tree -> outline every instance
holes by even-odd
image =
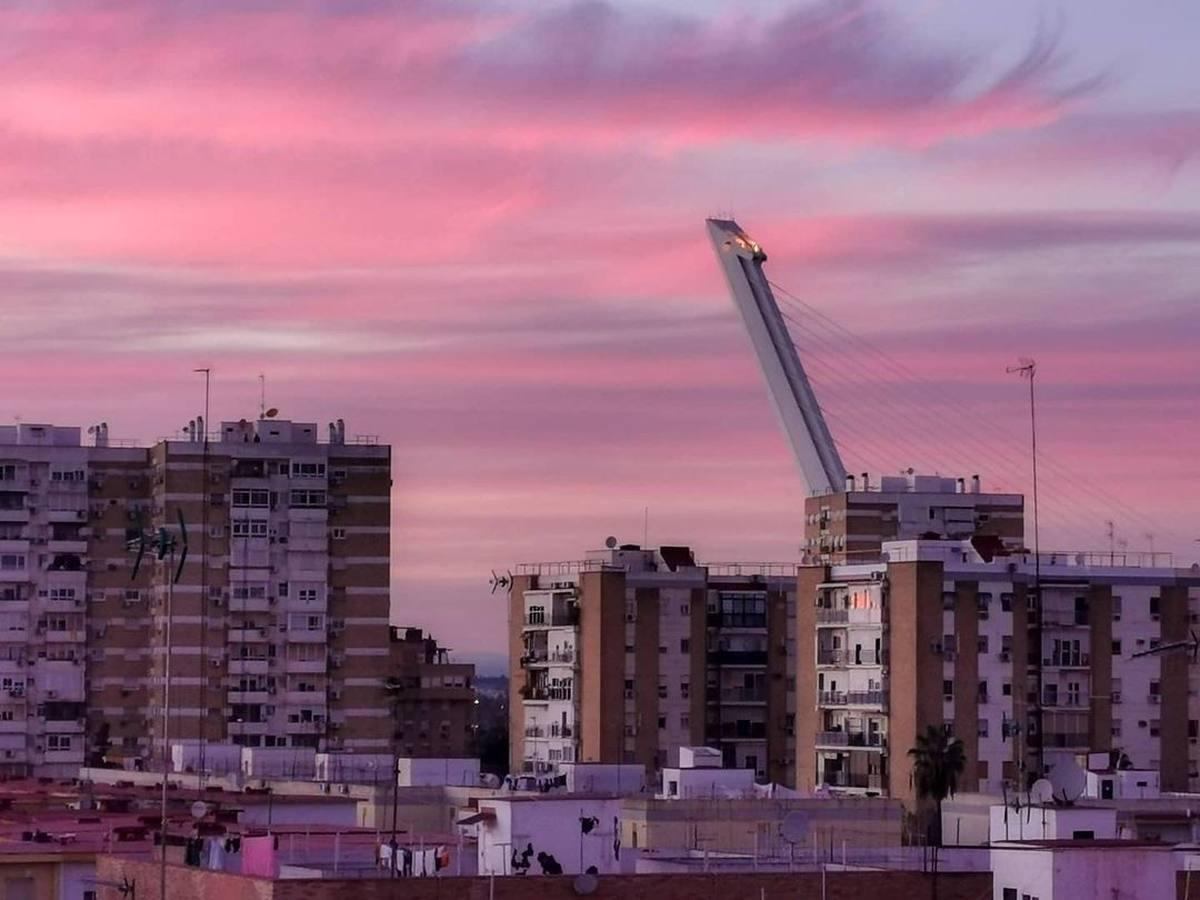
[[[912,782],[920,799],[933,803],[936,815],[935,821],[929,831],[931,839],[935,846],[940,846],[942,809],[944,800],[955,795],[958,788],[959,780],[966,766],[966,760],[962,741],[947,734],[939,727],[931,725],[916,738],[916,744],[907,752],[912,760]]]

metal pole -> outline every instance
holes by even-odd
[[[169,766],[170,678],[172,648],[172,607],[176,550],[172,541],[170,552],[170,562],[167,574],[167,594],[165,614],[165,648],[163,676],[163,701],[162,720],[163,726],[162,749],[162,760],[163,764],[160,809],[160,900],[166,900],[167,817],[168,783]]]
[[[201,683],[200,742],[198,757],[199,769],[199,792],[202,796],[207,773],[206,750],[208,727],[208,673],[207,664],[208,610],[209,599],[207,595],[208,545],[210,493],[209,486],[209,443],[208,434],[210,426],[209,417],[211,367],[194,369],[194,373],[203,373],[205,381],[204,414],[202,433],[202,468],[201,529],[200,605]]]
[[[1043,712],[1042,632],[1043,618],[1040,573],[1040,546],[1039,523],[1035,388],[1036,364],[1030,362],[1029,370],[1032,468],[1033,505],[1035,561],[1034,583],[1037,649],[1037,686],[1038,694],[1035,714],[1038,730],[1037,758],[1039,778],[1045,773],[1045,742]]]

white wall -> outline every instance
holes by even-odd
[[[1043,900],[1073,900],[1079,898],[1172,898],[1176,892],[1175,858],[1170,850],[1141,846],[1125,849],[1106,846],[1102,848],[1057,848],[1053,849],[1011,848],[994,848],[992,852],[993,900],[1003,900],[1004,888],[1015,888],[1018,896],[1027,895]]]
[[[475,786],[479,784],[480,763],[478,759],[470,758],[451,759],[447,758],[400,758],[397,763],[397,783],[402,787],[425,786]]]
[[[755,771],[748,769],[728,769],[701,768],[697,769],[664,769],[662,791],[659,797],[670,799],[741,796],[753,791],[755,780]],[[675,790],[671,790],[674,783]]]
[[[1044,806],[1013,808],[998,804],[990,809],[990,838],[992,842],[1024,840],[1070,840],[1076,832],[1090,831],[1096,840],[1113,839],[1117,838],[1117,823],[1116,810],[1112,808],[1075,807],[1059,808]]]
[[[594,865],[602,875],[623,871],[623,864],[614,851],[614,836],[619,833],[620,801],[616,799],[590,800],[577,798],[543,798],[520,800],[495,799],[480,803],[480,808],[493,808],[497,817],[479,823],[478,842],[479,874],[513,875],[511,860],[514,846],[519,854],[529,845],[533,848],[527,876],[542,875],[542,868],[537,859],[537,853],[549,853],[562,867],[564,874],[577,874]],[[580,817],[593,817],[599,820],[590,833],[582,834]],[[631,870],[634,854],[621,854]]]

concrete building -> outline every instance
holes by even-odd
[[[907,751],[928,724],[947,729],[963,741],[968,765],[959,789],[995,794],[1024,785],[1043,766],[1045,754],[1122,750],[1137,767],[1158,770],[1164,791],[1200,788],[1200,702],[1193,687],[1200,673],[1185,651],[1133,656],[1168,642],[1187,640],[1191,623],[1200,620],[1200,571],[1111,565],[1107,554],[1041,554],[1041,617],[1036,612],[1032,554],[983,556],[972,542],[910,541],[884,544],[885,562],[801,567],[797,607],[797,746],[815,748],[798,755],[797,786],[801,791],[823,785],[834,790],[878,793],[912,800]]]
[[[687,547],[618,547],[614,545],[576,562],[519,565],[509,595],[511,772],[548,774],[569,762],[634,763],[643,765],[652,784],[663,767],[677,765],[680,746],[703,745],[718,748],[727,767],[752,769],[760,780],[790,783],[794,760],[792,674],[788,637],[794,614],[794,567],[782,565],[701,565]]]
[[[451,664],[433,639],[414,631],[390,632],[390,448],[369,437],[347,437],[343,422],[327,426],[266,418],[224,422],[215,433],[194,419],[183,434],[143,448],[110,440],[106,424],[80,429],[26,423],[0,427],[0,774],[71,775],[84,762],[158,768],[167,744],[184,745],[185,768],[217,770],[223,746],[395,754],[390,694],[413,726],[402,755],[465,756],[471,704],[471,668]],[[170,558],[155,559],[159,533],[176,538],[179,577],[175,584]],[[168,654],[171,661],[171,718],[164,735],[162,678]],[[142,533],[151,539],[136,579],[129,547]],[[167,649],[166,602],[171,591],[171,649]],[[187,554],[183,561],[180,515],[187,528]],[[403,691],[385,690],[390,676]]]
[[[467,757],[472,749],[474,718],[474,664],[452,662],[446,649],[419,628],[393,628],[391,630],[388,693],[395,720],[397,751],[401,756],[416,756],[442,759]]]
[[[969,479],[910,474],[884,477],[873,483],[867,473],[847,476],[845,491],[809,496],[805,501],[805,537],[802,550],[804,563],[828,563],[869,562],[878,558],[884,542],[919,539],[952,540],[982,539],[1011,551],[1024,549],[1024,502],[1021,494],[983,493],[979,475]]]

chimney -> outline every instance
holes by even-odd
[[[957,489],[957,493],[962,494],[966,493],[966,483],[964,477],[959,477],[956,483]]]
[[[339,444],[344,444],[346,435],[345,428],[345,424],[343,419],[339,418],[337,421],[338,441]]]
[[[978,494],[981,493],[981,480],[979,474],[972,475],[972,493]]]
[[[330,422],[328,425],[328,439],[330,444],[337,444],[337,428],[334,422]]]
[[[847,492],[854,492],[856,484],[855,477],[853,474],[847,474],[846,479],[846,483],[845,488]]]
[[[863,472],[861,476],[862,489],[864,492],[869,490],[869,473]]]

